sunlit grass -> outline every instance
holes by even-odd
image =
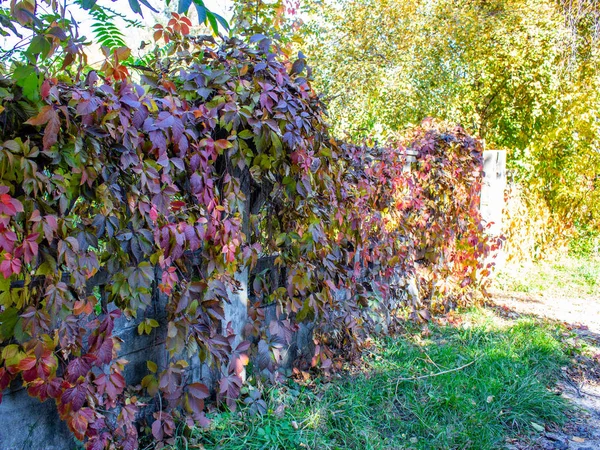
[[[553,325],[528,318],[509,323],[486,311],[476,310],[457,317],[454,326],[431,326],[423,336],[418,327],[408,329],[404,336],[376,341],[363,357],[363,370],[356,374],[344,374],[330,381],[318,380],[309,388],[293,382],[269,390],[266,398],[269,409],[265,415],[250,415],[246,408],[235,413],[225,412],[212,415],[213,423],[209,430],[195,430],[191,437],[179,439],[180,448],[235,449],[483,449],[502,448],[508,435],[535,433],[534,426],[563,421],[566,406],[563,400],[549,390],[559,375],[561,366],[566,360],[566,350],[559,338],[560,330]],[[430,376],[467,365],[463,369],[437,376]],[[402,378],[420,377],[424,375],[429,377],[414,380],[398,381]]]
[[[563,257],[552,261],[544,261],[533,263],[510,263],[499,272],[495,282],[497,287],[503,290],[532,294],[566,296],[577,296],[600,295],[600,260],[592,257],[581,258]]]

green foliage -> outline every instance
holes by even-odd
[[[548,390],[559,379],[561,365],[567,362],[568,349],[560,342],[561,329],[550,324],[523,318],[512,324],[502,324],[499,318],[484,312],[475,311],[468,314],[451,316],[456,326],[430,326],[427,334],[421,337],[418,329],[409,327],[401,337],[376,341],[363,358],[364,371],[358,374],[344,373],[342,377],[318,381],[310,388],[294,383],[271,389],[267,398],[267,412],[259,416],[246,408],[237,413],[216,413],[210,429],[197,431],[186,438],[187,442],[200,444],[209,449],[218,448],[223,450],[268,448],[371,449],[404,448],[429,449],[456,448],[481,450],[503,448],[507,436],[535,433],[532,423],[547,424],[564,421],[567,405],[561,398]],[[460,367],[474,361],[469,367],[448,374],[411,381],[398,382],[399,378],[430,375]],[[186,448],[183,443],[175,448]]]
[[[179,14],[186,14],[193,3],[198,15],[198,20],[200,24],[205,23],[209,25],[215,35],[219,35],[219,24],[226,30],[229,30],[229,24],[223,17],[209,10],[205,5],[203,0],[179,0],[178,9]],[[167,7],[170,3],[170,0],[166,0]]]
[[[591,259],[600,256],[600,233],[590,227],[578,227],[578,234],[569,244],[569,251],[572,256],[580,258],[587,258]]]
[[[127,46],[124,40],[125,36],[114,19],[119,19],[127,24],[127,26],[138,28],[142,26],[139,22],[130,20],[125,17],[106,8],[101,8],[96,5],[89,10],[89,14],[94,18],[91,28],[99,45],[106,47],[111,50],[121,47]]]
[[[249,1],[234,1],[234,14],[232,22],[232,26],[237,33],[250,36],[257,34],[264,34],[274,37],[280,45],[281,44],[291,50],[290,44],[293,42],[300,42],[301,39],[298,33],[303,23],[299,14],[309,12],[301,0],[278,0],[274,1],[254,0]]]
[[[514,178],[538,203],[529,214],[534,221],[538,209],[548,208],[553,225],[536,235],[536,246],[541,248],[556,235],[571,238],[583,223],[599,230],[598,169],[600,162],[597,150],[600,135],[596,117],[600,105],[599,88],[597,22],[599,17],[597,4],[591,1],[559,2],[552,0],[499,0],[483,2],[437,0],[432,2],[367,0],[363,2],[330,0],[312,5],[312,19],[298,35],[304,40],[300,46],[310,57],[315,70],[315,84],[328,100],[335,131],[339,135],[387,137],[392,130],[401,130],[430,116],[459,123],[485,141],[487,148],[507,149]]]

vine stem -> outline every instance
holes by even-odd
[[[480,356],[470,362],[458,367],[438,372],[432,374],[413,377],[403,378],[398,378],[396,382],[395,389],[395,396],[397,396],[398,387],[400,382],[407,381],[414,381],[422,379],[431,378],[458,371],[462,370],[472,365],[478,361],[482,357]]]

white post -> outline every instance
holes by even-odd
[[[507,184],[506,173],[506,151],[502,150],[487,150],[483,152],[483,168],[484,172],[480,200],[480,210],[484,225],[491,224],[487,231],[490,236],[500,236],[502,232],[503,212],[505,205],[505,192]],[[504,264],[505,258],[501,250],[495,257],[496,267]]]

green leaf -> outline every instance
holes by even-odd
[[[93,8],[97,2],[97,0],[82,0],[81,3],[81,7],[85,10],[89,10]]]
[[[180,0],[179,3],[177,12],[180,14],[183,13],[187,13],[192,3],[192,0]]]
[[[0,337],[4,340],[8,340],[14,336],[14,330],[17,323],[18,318],[18,312],[16,308],[10,307],[0,314]]]
[[[4,278],[0,273],[0,292],[5,292],[10,290],[10,286],[11,282],[9,278]]]
[[[537,431],[540,432],[544,432],[545,430],[545,428],[543,426],[538,424],[534,422],[531,422],[532,427]]]
[[[207,11],[206,7],[202,4],[199,4],[198,1],[194,1],[195,5],[198,15],[198,22],[201,24],[205,23],[207,19]]]
[[[21,66],[16,68],[13,76],[17,81],[17,85],[21,87],[23,91],[24,96],[30,100],[35,101],[39,100],[39,80],[36,72],[34,67],[30,65],[25,66]]]
[[[213,14],[216,19],[221,25],[225,30],[229,31],[230,29],[229,25],[226,19],[225,19],[221,16],[219,14],[213,13]]]
[[[239,137],[246,140],[252,138],[254,135],[251,130],[245,129],[240,132],[236,135]]]
[[[51,45],[47,38],[41,35],[38,35],[33,38],[27,51],[30,55],[41,55],[42,59],[45,59],[48,55],[51,49]]]
[[[150,372],[155,373],[157,372],[158,368],[156,363],[152,361],[147,361],[147,367]]]
[[[206,15],[214,34],[217,35],[218,35],[218,23],[217,23],[215,15],[211,12],[207,10]]]

